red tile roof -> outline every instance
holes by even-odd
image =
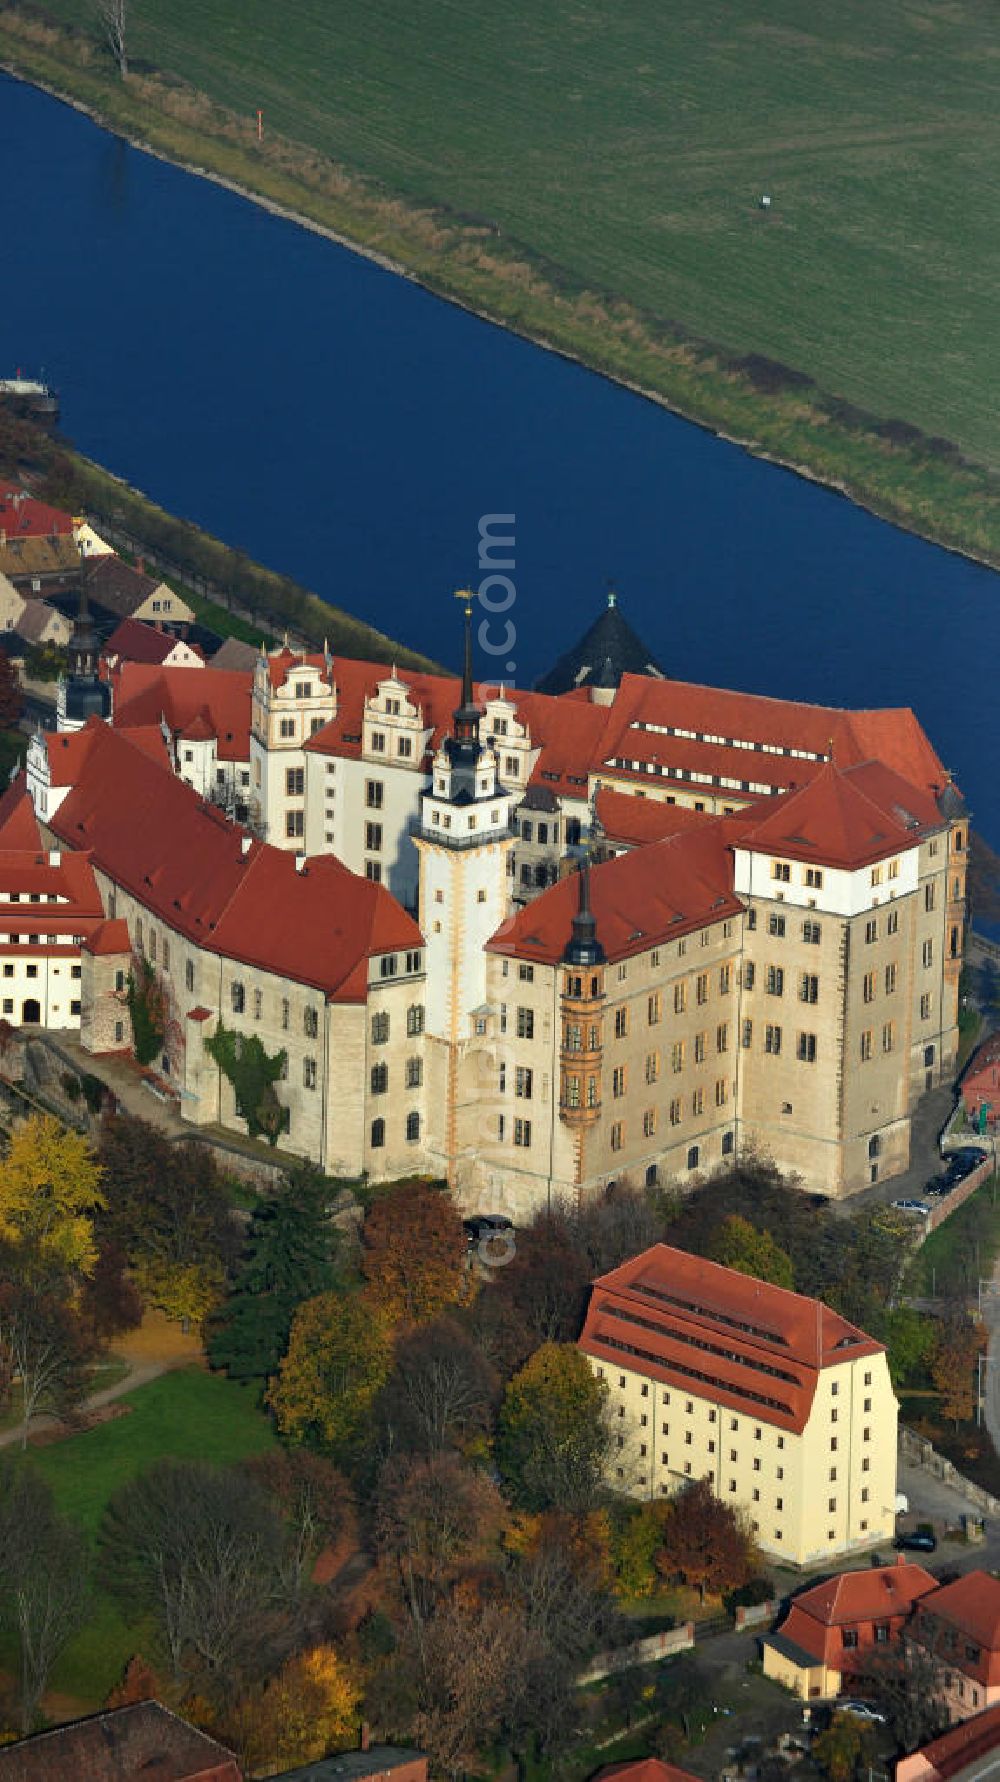
[[[990,1654],[1000,1653],[1000,1580],[982,1570],[972,1570],[951,1583],[939,1587],[932,1600],[924,1606],[934,1618],[944,1620]]]
[[[6,848],[39,850],[41,846],[41,837],[32,802],[27,790],[26,774],[23,768],[9,784],[0,798],[0,847]]]
[[[921,1566],[900,1560],[896,1565],[841,1573],[795,1596],[779,1632],[820,1663],[831,1662],[839,1669],[846,1668],[839,1630],[831,1640],[831,1631],[866,1623],[896,1619],[902,1623],[918,1599],[937,1589],[937,1581]]]
[[[738,845],[758,851],[850,870],[912,848],[927,830],[915,811],[909,824],[899,803],[887,808],[872,795],[878,788],[879,775],[869,773],[860,780],[856,772],[845,772],[833,763],[826,763],[806,786],[758,810],[756,821],[744,824]],[[926,825],[936,830],[946,826],[936,811],[928,823],[927,798],[914,791],[910,803],[923,805]]]
[[[918,1777],[925,1782],[949,1782],[953,1778],[986,1776],[990,1771],[970,1771],[967,1766],[1000,1750],[1000,1703],[960,1723],[901,1761],[896,1774]]]
[[[591,901],[599,936],[609,960],[619,960],[743,911],[732,887],[732,864],[724,822],[716,820],[596,866],[591,873]],[[491,951],[554,965],[563,957],[580,897],[577,878],[573,873],[544,892],[500,926],[488,944]]]
[[[692,1773],[656,1758],[646,1758],[607,1766],[598,1772],[592,1782],[611,1782],[612,1777],[617,1782],[699,1782]]]
[[[72,535],[74,530],[73,517],[28,495],[21,487],[8,485],[0,489],[0,531],[5,531],[9,540],[15,537],[46,537],[56,535]]]
[[[80,734],[89,748],[79,755],[79,778],[50,821],[50,827],[69,847],[91,850],[95,864],[171,928],[210,951],[313,986],[335,1001],[365,1001],[369,955],[423,946],[419,928],[384,887],[359,878],[329,854],[314,858],[300,871],[293,856],[253,840],[169,771],[136,747],[130,735],[94,721]]]
[[[95,956],[117,956],[131,953],[131,944],[126,921],[121,918],[112,918],[100,923],[86,939],[84,945],[86,951]]]
[[[64,1782],[71,1776],[81,1782],[120,1782],[141,1777],[144,1782],[241,1782],[242,1773],[233,1755],[216,1741],[153,1700],[107,1711],[45,1731],[0,1750],[0,1782]]]
[[[105,660],[119,660],[150,665],[161,665],[177,646],[178,640],[174,635],[158,630],[155,626],[129,616],[121,621],[104,643],[101,654]]]
[[[638,796],[601,787],[596,796],[596,813],[601,829],[609,842],[633,846],[660,840],[685,830],[701,827],[713,817],[685,806],[650,796]]]
[[[251,696],[253,676],[249,671],[185,667],[163,668],[133,663],[122,663],[112,678],[115,728],[158,724],[163,717],[175,738],[185,733],[192,723],[207,724],[218,739],[217,750],[219,760],[249,761],[250,748]]]
[[[820,1368],[882,1352],[883,1347],[821,1302],[768,1284],[663,1244],[657,1244],[595,1282],[579,1347],[592,1357],[613,1364],[639,1367],[652,1378],[697,1391],[708,1381],[715,1401],[779,1427],[801,1433],[807,1423]]]

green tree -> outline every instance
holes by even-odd
[[[790,1258],[767,1231],[759,1230],[740,1214],[733,1214],[726,1218],[717,1234],[709,1253],[712,1259],[741,1273],[786,1289],[794,1289],[794,1274]]]
[[[364,1296],[325,1293],[305,1301],[294,1313],[287,1352],[266,1396],[282,1433],[294,1442],[302,1442],[346,1456],[367,1424],[375,1398],[388,1376],[391,1359],[391,1338],[383,1318]]]
[[[96,1264],[97,1247],[94,1235],[94,1214],[107,1204],[101,1191],[102,1172],[87,1139],[48,1115],[34,1115],[15,1128],[0,1167],[0,1240],[17,1253],[21,1275],[55,1272],[71,1275],[89,1275]]]
[[[934,1338],[933,1326],[924,1315],[908,1307],[901,1306],[889,1313],[885,1321],[884,1331],[890,1375],[894,1387],[913,1382],[921,1373],[928,1363]]]
[[[590,1508],[601,1491],[612,1440],[607,1410],[606,1382],[596,1377],[582,1353],[572,1344],[546,1343],[534,1354],[507,1387],[500,1414],[496,1459],[520,1506],[533,1511],[555,1508],[579,1512]]]
[[[329,1186],[323,1174],[305,1162],[286,1171],[275,1193],[255,1208],[232,1290],[212,1324],[208,1345],[210,1363],[236,1379],[266,1378],[276,1373],[287,1346],[294,1311],[301,1302],[333,1289],[337,1279],[340,1238],[328,1215]]]
[[[670,1513],[669,1501],[661,1501],[639,1506],[630,1504],[622,1513],[612,1538],[612,1551],[618,1593],[626,1597],[643,1597],[652,1593],[658,1580],[654,1557],[663,1546],[665,1525]]]

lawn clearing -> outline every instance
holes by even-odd
[[[50,1482],[59,1510],[76,1522],[93,1542],[105,1505],[115,1490],[157,1459],[168,1457],[228,1465],[272,1447],[275,1440],[270,1423],[257,1406],[255,1390],[198,1369],[186,1369],[163,1375],[121,1401],[132,1408],[126,1416],[29,1454],[30,1463]],[[117,1680],[128,1657],[149,1640],[142,1623],[128,1623],[114,1601],[101,1589],[99,1575],[95,1580],[95,1597],[84,1629],[73,1639],[53,1673],[50,1687],[96,1707]]]
[[[904,1287],[905,1296],[918,1298],[936,1295],[966,1297],[970,1294],[975,1297],[978,1279],[989,1279],[1000,1250],[1000,1213],[995,1178],[990,1178],[931,1234],[916,1253],[908,1269]]]

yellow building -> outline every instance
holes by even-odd
[[[746,1513],[761,1551],[792,1565],[812,1565],[891,1538],[895,1516],[897,1407],[883,1347],[821,1303],[660,1243],[595,1282],[580,1347],[607,1386],[610,1412],[619,1429],[609,1482],[620,1490],[649,1499],[671,1494],[691,1479],[708,1478],[719,1499]]]

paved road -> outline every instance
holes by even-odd
[[[950,1086],[941,1086],[925,1093],[914,1111],[911,1127],[910,1165],[907,1171],[854,1194],[844,1200],[831,1203],[832,1211],[849,1217],[859,1210],[890,1202],[898,1198],[921,1198],[927,1181],[941,1169],[941,1155],[938,1142],[941,1133],[955,1105],[956,1095]]]

